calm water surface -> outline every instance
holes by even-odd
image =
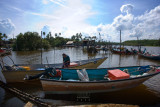
[[[68,105],[89,104],[98,104],[105,103],[126,104],[130,104],[143,106],[150,107],[160,107],[160,75],[158,75],[148,80],[141,85],[137,87],[130,89],[114,92],[107,93],[91,94],[89,96],[89,100],[85,101],[85,100],[81,101],[77,99],[77,95],[58,95],[46,94],[42,91],[42,87],[33,85],[35,86],[21,83],[15,84],[11,84],[15,87],[31,94],[41,97],[45,101],[50,103],[53,105]],[[69,55],[72,62],[73,61],[80,60],[84,60],[90,58],[95,58],[107,56],[109,58],[103,62],[99,67],[100,68],[112,67],[131,66],[155,65],[160,65],[160,61],[155,61],[140,57],[137,55],[123,55],[113,54],[109,51],[105,52],[101,51],[96,54],[89,54],[81,48],[57,48],[55,49],[51,49],[47,51],[43,51],[42,57],[42,63],[49,64],[57,63],[61,63],[62,61],[62,53],[65,53]],[[41,62],[41,55],[40,51],[24,51],[22,52],[12,52],[12,55],[10,56],[14,61],[14,63],[19,64],[40,64]],[[5,107],[16,107],[23,107],[26,102],[21,100],[13,95],[5,91],[4,89],[0,88],[0,106]],[[160,54],[160,47],[146,47],[142,47],[142,49],[147,48],[148,52],[156,54]],[[7,57],[5,57],[3,61],[10,65],[12,65],[13,64],[11,60]],[[137,49],[137,47],[132,47],[133,48]],[[131,47],[130,47],[126,47],[130,49]]]

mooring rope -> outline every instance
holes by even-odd
[[[17,89],[18,88],[14,88],[10,86],[9,86],[1,81],[0,82],[0,87],[1,87],[10,92],[14,94],[21,99],[25,101],[30,101],[35,104],[39,107],[50,107],[52,106],[40,100],[40,98],[27,93]]]

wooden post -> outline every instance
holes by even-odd
[[[121,53],[121,29],[120,31],[120,55]]]
[[[41,32],[41,65],[42,63],[42,30]]]
[[[138,37],[137,35],[137,39],[138,47],[138,52],[139,50],[139,42]]]

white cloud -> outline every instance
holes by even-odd
[[[160,18],[160,6],[158,6],[153,9],[149,11],[144,13],[143,15],[137,16],[136,17],[130,12],[132,11],[134,6],[130,5],[124,5],[121,7],[121,11],[122,13],[126,12],[128,14],[123,15],[123,14],[118,15],[120,16],[115,17],[112,23],[113,24],[107,25],[101,25],[101,23],[98,27],[98,29],[102,29],[102,31],[100,32],[106,33],[106,37],[104,38],[108,39],[107,38],[111,40],[112,41],[119,41],[119,30],[122,30],[122,37],[123,41],[127,40],[136,39],[135,37],[140,37],[140,39],[159,39],[160,37]],[[105,26],[107,26],[107,29],[105,29]],[[111,30],[106,30],[109,29]],[[107,31],[109,32],[104,32]]]
[[[114,26],[116,30],[131,30],[133,27],[133,23],[132,25],[134,17],[132,14],[128,14],[124,16],[122,15],[117,16],[114,20],[112,24],[113,28]]]
[[[53,7],[48,8],[54,10],[48,10],[50,12],[45,13],[47,10],[46,8],[45,12],[36,13],[28,11],[24,11],[20,9],[12,7],[12,9],[16,10],[20,12],[24,12],[31,15],[42,16],[42,18],[41,22],[37,22],[34,27],[37,31],[41,31],[43,27],[47,25],[52,33],[52,34],[57,33],[61,33],[63,37],[68,37],[68,38],[77,33],[82,33],[83,37],[88,36],[95,36],[99,37],[98,31],[99,32],[100,32],[102,36],[102,38],[107,40],[110,41],[114,41],[118,42],[119,40],[119,30],[122,30],[122,39],[123,41],[133,39],[137,39],[134,37],[140,37],[140,39],[151,39],[149,38],[155,39],[159,39],[160,31],[160,6],[158,6],[153,9],[149,11],[147,11],[143,14],[139,16],[134,16],[132,13],[134,6],[131,4],[122,5],[120,9],[121,13],[116,17],[114,18],[112,23],[110,24],[100,24],[96,26],[91,25],[86,22],[87,19],[97,14],[96,12],[92,10],[92,7],[88,4],[83,4],[85,3],[81,1],[83,0],[42,0],[43,4],[47,4],[51,3],[51,5],[54,4]],[[55,5],[58,5],[59,7],[55,9],[54,8]]]
[[[52,34],[62,32],[62,36],[66,37],[70,37],[75,34],[78,33],[82,32],[86,32],[90,31],[90,25],[86,23],[86,19],[87,19],[92,16],[96,14],[96,13],[92,11],[92,9],[90,5],[86,4],[83,3],[82,0],[51,0],[49,1],[53,1],[52,2],[57,4],[58,1],[59,6],[61,3],[61,5],[58,10],[53,11],[50,15],[54,17],[57,17],[57,19],[50,19],[47,17],[43,17],[46,19],[38,24],[36,25],[39,26],[44,27],[42,26],[46,25],[50,26],[50,28],[52,32]],[[68,30],[64,30],[64,28],[66,29]]]
[[[0,20],[0,32],[3,33],[7,34],[8,37],[15,29],[15,25],[12,23],[11,19],[7,18],[7,19]]]
[[[134,6],[130,4],[125,4],[127,5],[122,5],[122,7],[120,9],[122,13],[132,14],[131,13],[132,11]]]
[[[160,37],[160,28],[159,30],[160,26],[160,19],[159,21],[160,17],[160,6],[158,6],[148,12],[146,12],[142,15],[137,17],[135,17],[135,24],[134,22],[135,26],[134,28],[135,32],[135,36],[138,35],[139,37],[139,33],[138,30],[142,32],[141,33],[142,38],[147,39],[159,39]]]
[[[64,5],[65,0],[50,0],[50,2],[52,2],[58,5],[64,7],[68,7]]]
[[[43,14],[31,12],[28,12],[28,13],[33,15],[40,16],[54,20],[52,19],[57,19],[59,18],[52,15],[44,14]]]
[[[43,5],[44,4],[48,4],[49,1],[47,0],[42,0]]]

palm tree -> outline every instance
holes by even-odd
[[[59,34],[55,33],[55,38],[59,36],[57,35]]]
[[[0,41],[2,41],[2,37],[3,39],[2,34],[2,33],[0,33]]]
[[[80,32],[79,37],[81,40],[82,42],[82,34]]]
[[[45,36],[45,32],[43,32],[44,37]]]
[[[93,38],[89,36],[90,37],[88,37],[90,41],[91,39]]]
[[[70,38],[74,41],[76,37],[74,36],[76,35],[74,35]]]
[[[97,37],[95,36],[92,37],[93,40],[97,40]]]
[[[8,38],[6,34],[4,32],[3,37],[5,39],[7,39]]]

